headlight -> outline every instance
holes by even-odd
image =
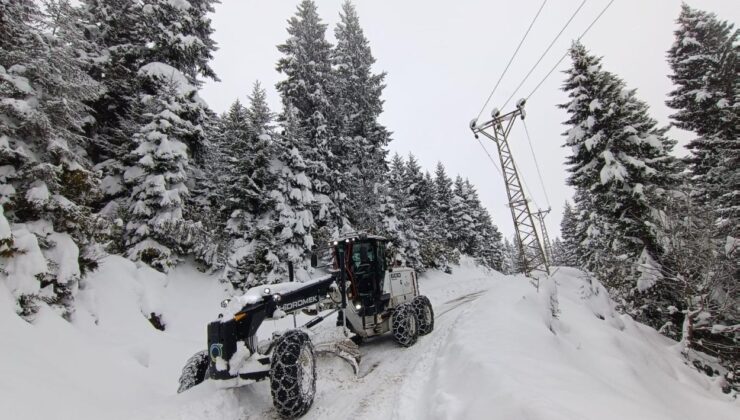
[[[263,292],[265,295],[269,295],[271,293],[271,289],[269,288],[265,288],[263,291]]]
[[[220,305],[222,308],[226,308],[230,302],[231,299],[228,298],[221,301]]]
[[[356,309],[359,310],[362,308],[362,307],[361,303],[356,303],[355,306]]]
[[[283,297],[279,294],[274,294],[273,297],[273,301],[278,302],[280,302],[282,298]]]

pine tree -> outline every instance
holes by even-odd
[[[718,224],[710,203],[703,203],[692,195],[689,186],[666,198],[659,231],[660,238],[666,249],[660,267],[643,270],[643,281],[655,281],[659,280],[671,282],[680,294],[681,305],[677,305],[670,312],[672,317],[659,329],[663,333],[681,342],[683,354],[696,366],[702,370],[709,359],[708,355],[725,368],[727,372],[720,371],[727,381],[722,388],[728,393],[731,385],[737,390],[740,385],[740,380],[735,374],[740,358],[740,343],[737,336],[737,321],[740,317],[740,307],[736,304],[740,299],[740,284],[737,280],[739,241],[733,238],[726,241],[721,247],[717,247],[716,242],[724,227]]]
[[[207,119],[202,123],[204,136],[199,155],[194,166],[191,161],[188,177],[188,188],[190,192],[187,199],[184,214],[187,219],[196,220],[202,225],[194,239],[191,251],[194,258],[208,271],[214,271],[223,268],[226,243],[225,232],[226,219],[222,215],[223,186],[227,185],[224,181],[223,155],[225,157],[220,130],[221,119],[214,113],[206,108]]]
[[[474,256],[478,241],[476,227],[476,220],[479,218],[477,204],[469,198],[470,192],[462,177],[458,175],[455,179],[451,211],[452,217],[452,223],[449,225],[452,229],[452,238],[451,247],[457,249],[462,253],[467,255]]]
[[[339,128],[342,137],[333,151],[334,155],[344,162],[349,175],[344,186],[348,202],[352,204],[346,210],[351,222],[356,228],[374,230],[380,229],[380,202],[377,198],[379,189],[388,170],[386,162],[387,151],[385,147],[390,142],[390,135],[386,128],[377,121],[382,112],[383,102],[381,95],[384,88],[385,73],[374,74],[371,69],[376,60],[372,55],[368,41],[363,32],[354,6],[348,1],[343,4],[339,22],[334,30],[337,44],[332,53],[332,64],[335,69],[334,75],[336,83],[335,98]]]
[[[464,238],[462,252],[475,258],[479,263],[499,271],[503,269],[504,252],[501,234],[493,223],[489,213],[481,204],[474,186],[466,179],[460,188],[463,204],[463,230],[467,232]]]
[[[503,245],[503,250],[502,273],[509,275],[515,274],[521,272],[519,260],[518,252],[515,246],[505,237]]]
[[[574,267],[578,267],[579,241],[576,233],[578,221],[575,212],[569,202],[566,201],[560,226],[561,230],[562,241],[558,241],[558,250],[559,256],[557,264],[563,266]]]
[[[554,266],[567,266],[567,261],[566,252],[564,248],[564,244],[558,236],[555,239],[551,241],[551,248],[552,252],[550,264]]]
[[[116,197],[120,195],[120,176],[123,168],[117,159],[130,151],[129,139],[138,128],[127,126],[135,117],[132,113],[137,105],[140,80],[137,76],[140,68],[152,62],[162,62],[175,68],[185,75],[192,86],[199,86],[197,75],[218,80],[208,63],[216,48],[211,36],[213,32],[207,13],[212,12],[215,0],[193,0],[177,2],[165,0],[148,0],[144,2],[133,0],[82,0],[80,19],[91,47],[86,49],[89,62],[89,74],[105,87],[104,95],[90,104],[94,111],[95,125],[90,128],[89,135],[95,139],[89,150],[94,162],[99,164],[109,178],[109,196]]]
[[[669,95],[667,105],[678,111],[671,116],[676,126],[693,132],[698,136],[686,146],[692,153],[687,159],[690,168],[697,198],[716,204],[718,217],[732,230],[737,232],[740,215],[740,177],[736,168],[740,165],[740,119],[738,95],[738,85],[740,78],[740,63],[738,56],[740,49],[738,42],[740,31],[734,29],[734,25],[719,20],[715,14],[694,9],[683,3],[681,13],[677,22],[679,27],[675,32],[675,41],[668,53],[668,60],[673,72],[670,77],[676,87]]]
[[[73,312],[72,304],[79,282],[86,271],[97,267],[93,254],[99,226],[89,207],[99,193],[99,183],[83,150],[87,143],[83,133],[84,124],[89,119],[89,111],[84,102],[96,98],[100,87],[84,72],[84,63],[77,53],[83,43],[82,35],[73,23],[71,9],[65,2],[50,3],[55,12],[53,20],[47,19],[34,1],[26,0],[11,1],[3,0],[0,4],[0,86],[0,160],[0,202],[11,225],[17,252],[5,252],[1,278],[10,284],[18,303],[17,311],[30,320],[40,299],[45,301],[66,318]],[[13,271],[22,267],[18,259],[30,259],[34,273]]]
[[[451,264],[458,262],[459,256],[451,247],[452,239],[449,230],[452,218],[451,209],[453,196],[451,182],[440,163],[437,173],[440,167],[444,179],[434,179],[428,172],[424,174],[414,155],[410,155],[406,167],[405,174],[407,178],[406,191],[409,196],[409,200],[407,205],[408,215],[413,221],[414,230],[419,240],[421,261],[422,266],[426,268],[437,268],[451,273]]]
[[[648,116],[647,105],[636,99],[634,90],[626,90],[623,81],[616,76],[602,69],[600,59],[589,54],[581,44],[575,44],[570,51],[574,66],[566,72],[568,77],[564,87],[571,101],[562,106],[569,114],[566,145],[571,147],[572,155],[568,157],[569,173],[568,183],[576,188],[581,223],[576,230],[586,235],[580,244],[585,268],[594,271],[617,296],[625,299],[626,310],[634,309],[636,315],[653,324],[661,323],[660,309],[649,308],[651,302],[644,302],[636,283],[638,258],[645,255],[658,262],[663,251],[656,235],[657,213],[657,198],[677,183],[677,164],[669,154],[674,143],[665,137],[665,129],[658,128],[656,122]],[[653,293],[661,293],[670,285],[660,284],[654,288]]]
[[[392,207],[388,211],[393,213],[389,214],[385,220],[389,231],[397,231],[398,235],[393,240],[393,251],[396,259],[418,270],[423,270],[421,251],[421,242],[416,225],[418,221],[412,213],[414,209],[411,205],[411,198],[408,193],[411,186],[410,179],[407,175],[407,167],[400,155],[395,154],[391,160],[388,182],[390,201]]]
[[[120,196],[123,192],[121,177],[123,170],[123,165],[119,158],[129,152],[129,140],[136,128],[126,126],[126,122],[134,118],[132,112],[138,101],[137,94],[139,88],[137,75],[139,68],[147,63],[143,57],[146,40],[141,23],[143,22],[142,4],[134,0],[82,0],[80,15],[80,23],[84,26],[85,34],[89,44],[85,51],[88,61],[88,73],[104,87],[103,93],[100,97],[88,102],[92,109],[95,121],[88,129],[88,135],[93,140],[88,148],[88,153],[105,175],[103,186],[107,199]]]
[[[271,165],[276,177],[275,188],[269,193],[275,209],[273,213],[274,221],[273,227],[275,234],[279,260],[285,263],[289,262],[293,263],[297,270],[296,274],[299,279],[306,278],[307,266],[306,261],[314,245],[314,239],[312,233],[314,222],[311,209],[314,203],[314,197],[312,191],[313,184],[307,174],[308,166],[305,162],[298,147],[304,143],[303,132],[295,109],[290,107],[284,111],[283,131],[281,135],[275,138],[275,163]]]
[[[315,3],[310,0],[303,0],[299,5],[296,15],[288,21],[289,25],[287,29],[289,36],[285,43],[278,46],[278,50],[284,55],[278,62],[276,69],[287,77],[276,85],[282,99],[284,109],[294,108],[301,129],[303,142],[297,146],[307,166],[307,174],[313,183],[313,191],[316,204],[313,209],[314,220],[321,232],[317,232],[321,240],[327,240],[348,224],[345,213],[339,206],[344,199],[345,179],[347,175],[344,161],[333,153],[338,147],[336,107],[333,100],[335,88],[331,62],[331,45],[325,38],[326,25],[319,18]],[[287,116],[283,115],[280,121],[285,121]]]
[[[180,92],[183,88],[175,78],[167,80],[157,76],[152,76],[152,82],[156,85],[151,94],[141,94],[141,103],[137,125],[141,127],[132,140],[136,146],[130,153],[127,159],[129,163],[123,178],[131,193],[127,200],[125,209],[127,213],[125,231],[126,256],[134,260],[140,260],[161,271],[167,272],[176,264],[180,256],[186,253],[192,243],[193,230],[198,228],[194,221],[184,218],[183,210],[189,191],[186,184],[189,161],[188,140],[196,130],[184,116],[188,110],[187,101]]]
[[[403,191],[407,194],[408,199],[405,206],[406,216],[419,240],[419,250],[421,258],[420,265],[424,268],[435,268],[451,272],[450,264],[456,262],[457,257],[448,246],[446,238],[447,232],[437,227],[438,213],[438,205],[437,194],[434,180],[428,172],[424,173],[416,158],[411,153],[405,166],[404,174],[406,178],[402,184]]]
[[[259,193],[251,178],[251,174],[250,135],[250,131],[248,111],[237,98],[227,113],[222,117],[221,138],[224,147],[229,152],[223,154],[223,201],[222,212],[227,221],[226,231],[234,237],[243,237],[251,225],[250,210],[246,202],[250,197],[253,201],[259,197]]]
[[[232,156],[231,167],[233,176],[231,192],[229,199],[235,206],[229,225],[230,230],[235,239],[230,247],[231,254],[224,275],[234,286],[252,286],[276,280],[280,262],[278,256],[279,250],[275,235],[275,218],[273,214],[275,207],[271,193],[277,186],[277,175],[271,165],[276,151],[273,141],[275,134],[272,125],[273,116],[266,103],[266,92],[256,82],[249,98],[250,108],[244,111],[237,102],[232,108],[235,120],[241,118],[240,114],[244,112],[244,131],[240,130],[235,134],[242,134],[242,138],[234,138],[234,151],[239,153]]]
[[[436,241],[441,245],[452,246],[454,247],[458,238],[454,236],[455,232],[454,223],[453,206],[459,207],[454,210],[459,210],[462,204],[461,202],[453,203],[455,197],[453,191],[453,185],[452,181],[448,176],[442,163],[438,162],[435,172],[434,183],[434,208],[432,212],[433,238],[429,239]]]
[[[583,45],[575,44],[571,51],[573,66],[567,73],[569,77],[564,87],[571,99],[569,103],[562,106],[570,114],[566,145],[572,147],[573,153],[567,160],[571,174],[567,183],[592,197],[593,211],[606,216],[607,225],[595,227],[604,235],[609,237],[615,251],[621,248],[634,258],[645,247],[655,255],[660,250],[650,227],[651,214],[650,189],[671,187],[676,181],[675,162],[668,153],[674,144],[664,136],[665,130],[657,128],[657,123],[647,115],[647,105],[635,98],[635,91],[625,90],[623,82],[612,74],[601,69],[600,58],[589,55]],[[619,241],[618,236],[625,238]]]

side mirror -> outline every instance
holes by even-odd
[[[312,252],[311,257],[311,267],[315,268],[318,267],[318,258],[316,254]]]

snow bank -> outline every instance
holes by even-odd
[[[205,325],[217,315],[218,303],[226,295],[217,279],[198,272],[187,264],[177,268],[167,277],[147,267],[140,267],[121,257],[112,256],[104,259],[100,269],[85,279],[77,298],[78,308],[71,323],[64,320],[42,303],[33,323],[29,324],[15,314],[15,299],[10,291],[18,281],[0,282],[0,417],[11,419],[72,419],[77,420],[109,418],[130,419],[135,407],[155,405],[175,393],[180,370],[189,356],[205,347]],[[153,328],[145,316],[149,310],[161,313],[167,324],[167,330],[162,332]],[[29,247],[36,236],[21,229],[14,232],[15,246],[22,249]],[[24,273],[34,267],[36,272],[42,268],[43,256],[34,265],[25,260],[36,254],[30,253],[23,257]],[[12,258],[12,264],[21,264],[20,259]],[[14,273],[20,272],[16,266],[12,266]],[[23,275],[33,275],[33,270]]]
[[[441,347],[425,362],[429,367],[407,379],[406,383],[426,380],[426,385],[415,392],[404,393],[396,412],[398,418],[455,419],[654,419],[736,419],[740,412],[738,403],[726,400],[712,380],[685,365],[674,342],[659,335],[656,331],[615,313],[601,286],[592,284],[577,270],[562,268],[553,278],[558,284],[561,327],[553,332],[543,315],[550,306],[524,278],[510,278],[499,282],[486,295],[475,301],[460,316]]]

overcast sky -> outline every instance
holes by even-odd
[[[509,238],[514,233],[503,181],[471,134],[467,124],[477,115],[539,6],[541,0],[466,0],[444,1],[420,0],[355,0],[361,23],[376,59],[376,70],[388,72],[383,122],[394,134],[389,150],[405,155],[412,152],[426,170],[433,171],[437,161],[442,161],[451,176],[459,174],[470,179],[501,231]],[[286,20],[292,16],[299,1],[221,0],[212,19],[219,48],[212,65],[222,82],[207,82],[200,94],[216,112],[223,112],[237,98],[244,99],[257,79],[268,91],[269,101],[274,111],[279,111],[280,103],[274,84],[283,77],[274,69],[280,55],[275,46],[287,39]],[[582,41],[587,48],[604,58],[604,68],[622,77],[651,107],[652,116],[662,124],[667,124],[670,111],[663,103],[671,88],[664,54],[671,45],[681,0],[617,0]],[[521,124],[516,124],[511,137],[511,148],[518,166],[530,189],[535,207],[547,208],[547,196],[552,207],[547,226],[551,238],[558,236],[563,203],[572,196],[572,190],[565,185],[566,171],[563,163],[567,150],[562,148],[565,114],[555,106],[567,100],[560,87],[565,77],[556,70],[527,103],[527,123],[542,172],[547,195],[543,192]],[[583,0],[551,0],[547,4],[484,114],[485,119],[493,106],[501,106]],[[514,98],[527,96],[609,0],[588,0],[571,24]],[[740,0],[687,0],[688,4],[711,11],[732,22],[740,22]],[[331,42],[342,0],[316,0],[320,15],[328,25],[327,36]],[[683,144],[691,135],[674,130],[670,133]],[[497,160],[493,145],[487,147]],[[565,59],[559,70],[571,64]],[[677,154],[686,154],[680,145]]]

